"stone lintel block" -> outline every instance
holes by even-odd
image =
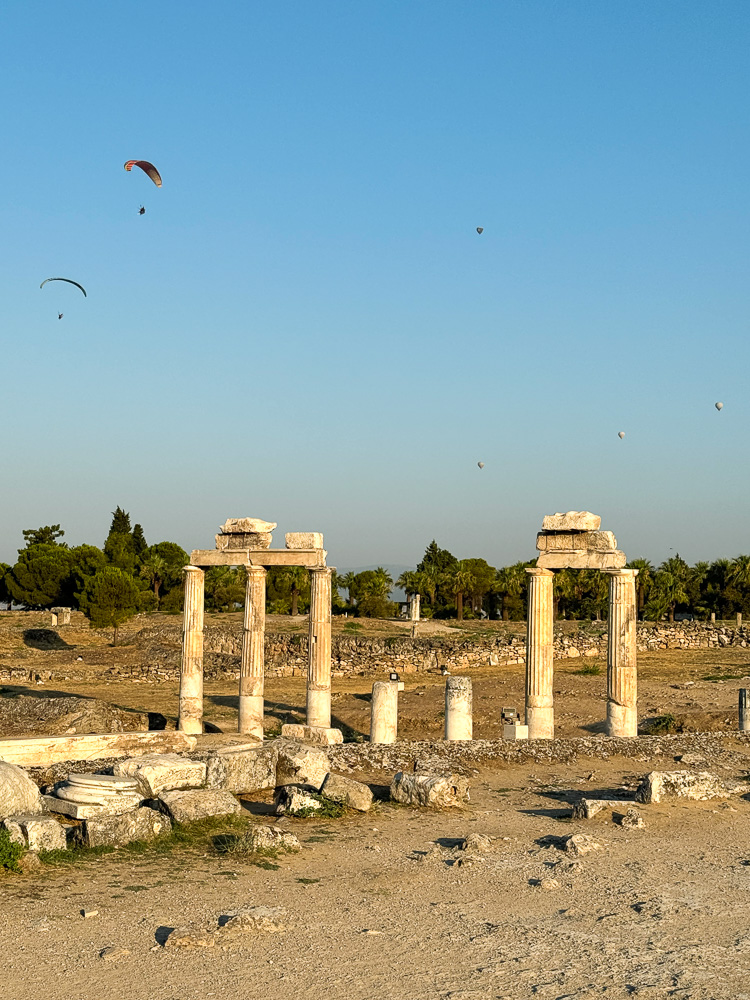
[[[272,535],[269,531],[264,533],[251,533],[219,534],[215,535],[216,549],[219,551],[229,551],[246,548],[260,550],[269,549],[271,544]]]
[[[601,517],[586,511],[571,511],[564,513],[557,513],[543,517],[542,529],[546,531],[598,531],[601,524]]]
[[[272,532],[277,526],[277,522],[268,522],[262,519],[256,518],[229,518],[219,529],[222,534],[267,533]]]
[[[574,803],[572,810],[572,817],[576,819],[584,819],[589,820],[598,814],[604,811],[615,810],[621,810],[633,805],[635,800],[615,799],[599,799],[583,798]]]
[[[141,796],[132,796],[125,793],[123,796],[113,797],[111,802],[104,804],[80,803],[49,795],[42,796],[43,803],[48,812],[67,816],[80,820],[103,816],[112,816],[121,814],[132,810],[138,806],[142,800]]]
[[[341,730],[334,728],[318,727],[301,724],[284,724],[281,733],[282,738],[295,740],[300,742],[318,746],[343,744],[343,736]]]
[[[626,554],[620,550],[615,550],[603,552],[588,550],[556,550],[558,551],[542,552],[537,560],[537,568],[551,569],[592,569],[604,571],[624,568],[627,560]]]
[[[303,549],[323,549],[323,534],[318,532],[294,532],[285,534],[285,547],[290,550]]]
[[[241,812],[241,805],[232,793],[224,789],[199,789],[197,790],[175,790],[162,792],[158,798],[174,822],[183,823],[195,821],[214,816],[237,814]]]
[[[635,793],[635,801],[643,803],[658,803],[664,800],[679,798],[701,801],[712,799],[724,799],[747,790],[747,785],[723,780],[710,772],[681,771],[665,772],[654,771],[648,774],[642,781]]]
[[[61,824],[51,816],[45,815],[25,814],[9,817],[3,821],[3,825],[9,832],[11,841],[19,843],[32,851],[51,850],[64,850],[67,846],[65,830]]]
[[[119,761],[113,767],[115,775],[133,778],[137,781],[139,789],[145,798],[155,798],[163,791],[176,789],[195,788],[203,785],[206,780],[206,764],[177,754],[155,754]]]
[[[143,807],[115,816],[105,816],[89,818],[75,832],[76,841],[87,847],[111,846],[116,847],[123,846],[134,841],[149,841],[161,834],[171,831],[171,821],[167,815],[149,807]]]
[[[326,566],[326,550],[322,549],[295,550],[279,549],[260,550],[243,547],[243,548],[220,550],[193,550],[191,554],[191,565],[204,569],[213,566],[225,565],[230,566],[301,566],[309,568],[322,568]]]
[[[221,788],[233,793],[246,793],[276,787],[276,768],[278,756],[278,747],[274,745],[265,746],[260,744],[223,748],[209,757],[206,770],[206,783],[208,788]]]
[[[586,531],[584,532],[540,532],[537,536],[536,546],[538,551],[567,550],[589,550],[602,551],[615,550],[617,546],[617,541],[612,531]]]
[[[516,741],[521,740],[528,740],[529,737],[528,732],[528,725],[517,723],[503,724],[503,739]]]

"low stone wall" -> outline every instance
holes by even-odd
[[[379,638],[337,634],[332,637],[332,672],[334,677],[379,675],[392,670],[406,675],[438,670],[444,666],[452,672],[485,667],[523,664],[525,660],[525,626],[521,623],[509,623],[484,634],[412,638],[406,637]],[[638,623],[637,646],[639,652],[667,649],[695,649],[750,645],[750,628],[700,622],[660,623]],[[145,684],[179,678],[180,650],[180,628],[176,626],[147,626],[129,640],[144,649],[144,666],[110,668],[103,673]],[[233,623],[226,626],[213,624],[206,627],[204,642],[204,670],[206,678],[239,677],[239,660],[242,638],[242,625]],[[555,625],[554,659],[606,656],[607,632],[606,622],[588,623],[560,622]],[[278,677],[307,675],[308,635],[268,632],[265,641],[266,675]],[[45,681],[72,675],[63,669],[5,668],[0,667],[0,681]]]

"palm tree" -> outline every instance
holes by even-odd
[[[442,575],[435,566],[431,565],[419,573],[422,580],[422,591],[429,600],[430,607],[434,608],[436,602],[438,589],[441,583]]]
[[[511,598],[520,598],[526,581],[525,563],[520,562],[513,565],[497,569],[495,582],[493,586],[493,592],[501,598],[501,616],[503,621],[509,621],[509,610],[506,605],[506,599]]]
[[[649,603],[658,620],[666,611],[670,622],[674,622],[674,611],[677,604],[687,603],[689,599],[686,588],[685,580],[675,573],[663,567],[668,564],[666,563],[656,572]]]
[[[298,613],[298,599],[300,594],[309,583],[309,573],[304,567],[296,566],[287,568],[284,573],[284,579],[290,583],[291,607],[291,615],[295,617]]]
[[[354,604],[353,591],[356,586],[357,578],[357,574],[351,571],[350,571],[345,574],[338,577],[338,585],[346,589],[348,594],[348,604],[353,605]]]
[[[451,593],[455,600],[457,611],[457,621],[463,621],[463,600],[464,594],[470,592],[476,583],[475,578],[466,565],[463,560],[445,574],[445,580]]]
[[[406,570],[400,575],[396,582],[396,587],[403,589],[408,599],[417,593],[421,593],[420,587],[421,579],[421,575],[418,571]]]
[[[638,558],[631,561],[627,564],[628,568],[637,569],[638,573],[636,580],[637,609],[639,619],[642,615],[649,589],[653,581],[654,569],[653,565],[646,559]]]
[[[393,580],[391,575],[387,570],[382,567],[378,567],[374,572],[375,576],[373,581],[374,585],[373,592],[387,600],[393,587]]]
[[[745,590],[750,589],[750,555],[741,555],[734,558],[731,563],[731,568],[728,576],[728,580],[740,589]]]
[[[156,601],[156,607],[159,608],[160,596],[159,591],[168,573],[169,569],[168,565],[165,559],[156,554],[150,554],[143,562],[140,569],[140,575],[148,580],[153,589]]]

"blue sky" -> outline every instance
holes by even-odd
[[[148,539],[205,548],[226,516],[261,516],[288,530],[323,530],[332,565],[415,564],[432,537],[460,557],[483,556],[496,565],[531,557],[543,514],[577,508],[598,512],[630,556],[712,558],[750,551],[746,525],[750,477],[747,455],[750,294],[748,290],[749,6],[743,2],[375,2],[54,3],[7,0],[2,9],[3,156],[0,165],[4,254],[0,277],[0,559],[13,562],[23,528],[61,521],[68,541],[102,543],[117,503],[143,524]],[[163,173],[163,189],[121,166],[129,158],[151,159]],[[86,299],[71,285],[38,283],[52,275],[75,278],[87,287]]]

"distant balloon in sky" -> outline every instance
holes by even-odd
[[[716,407],[717,411],[721,411],[723,407],[723,402],[716,402],[715,405],[715,409]]]
[[[618,431],[618,436],[621,440],[624,439],[625,435],[625,433],[624,431],[620,431],[619,433]]]
[[[44,280],[40,285],[40,288],[43,288],[46,283],[53,281],[62,281],[73,284],[81,290],[85,297],[88,295],[82,285],[77,282],[70,279],[63,278],[57,277],[53,277]]]
[[[162,179],[156,167],[148,161],[142,160],[129,160],[124,165],[124,169],[129,172],[131,171],[133,166],[137,166],[147,174],[157,187],[162,187]]]
[[[479,469],[483,469],[485,464],[484,462],[480,461],[477,464],[479,468]]]
[[[476,231],[477,231],[478,234],[481,234],[483,231],[483,227],[477,227]]]

